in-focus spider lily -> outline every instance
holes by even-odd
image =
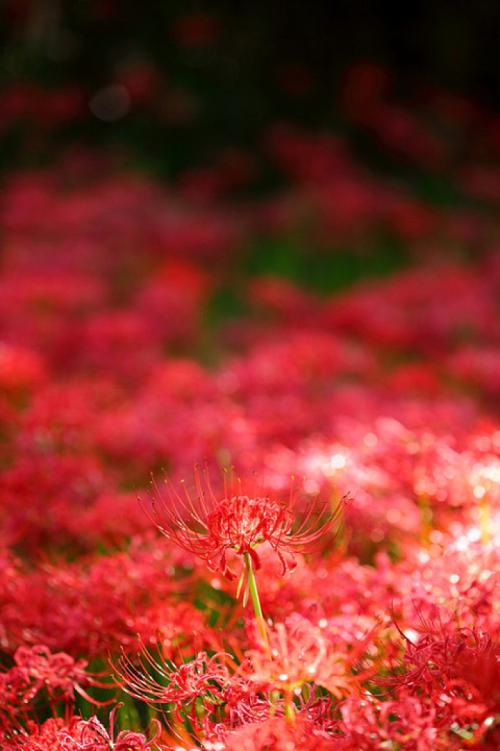
[[[262,641],[268,646],[267,631],[258,593],[254,570],[262,566],[257,548],[264,543],[271,547],[280,560],[283,575],[296,566],[294,554],[310,552],[316,547],[326,533],[334,528],[340,514],[342,503],[333,507],[330,502],[313,498],[303,499],[291,482],[289,497],[285,502],[262,491],[254,481],[245,483],[230,472],[224,473],[220,491],[215,488],[210,477],[209,470],[206,466],[203,470],[195,469],[193,486],[190,490],[184,481],[176,483],[168,478],[160,485],[153,481],[153,492],[146,507],[162,534],[184,549],[203,559],[211,570],[218,571],[230,580],[236,577],[229,565],[228,557],[241,557],[243,561],[237,592],[237,598],[243,591],[243,605],[251,598]]]
[[[229,472],[224,473],[220,489],[212,481],[207,467],[201,470],[195,468],[193,485],[190,489],[185,481],[175,482],[167,478],[160,484],[153,480],[153,492],[145,505],[161,533],[181,547],[204,560],[210,569],[219,572],[230,580],[236,578],[227,558],[238,556],[249,559],[256,570],[261,566],[258,547],[266,542],[280,559],[283,575],[295,567],[294,554],[312,552],[324,536],[336,526],[343,503],[333,506],[329,501],[303,497],[291,483],[289,497],[285,500],[279,499],[264,491],[252,480],[245,482]]]

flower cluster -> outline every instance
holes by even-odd
[[[390,79],[376,67],[362,64],[347,75],[341,103],[345,118],[373,147],[423,169],[437,169],[460,190],[463,206],[423,202],[411,186],[364,169],[347,137],[276,124],[263,140],[268,158],[288,183],[277,194],[239,204],[224,190],[253,171],[243,154],[219,155],[212,170],[190,173],[167,189],[141,176],[125,175],[101,156],[73,155],[49,168],[7,176],[0,211],[3,247],[0,282],[0,747],[9,751],[193,751],[464,751],[493,751],[500,746],[499,712],[500,424],[498,419],[500,266],[493,250],[498,242],[498,150],[485,165],[466,145],[482,137],[485,153],[499,124],[483,111],[470,121],[456,116],[457,149],[438,135],[451,114],[438,94],[410,111],[392,97]],[[220,33],[201,16],[176,26],[179,43],[192,50]],[[387,276],[359,280],[351,269],[374,270],[384,244],[399,250]],[[279,273],[282,247],[305,278],[303,287]],[[37,104],[10,92],[0,110],[13,113]],[[129,86],[155,88],[154,77],[123,70]],[[79,103],[68,95],[68,116]],[[345,276],[345,248],[352,250]]]

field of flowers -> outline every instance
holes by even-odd
[[[207,751],[494,751],[500,746],[500,611],[498,593],[500,525],[500,325],[500,120],[469,100],[442,93],[429,94],[409,109],[387,95],[380,70],[353,71],[342,99],[345,128],[334,134],[280,123],[269,128],[259,155],[233,150],[166,185],[124,168],[98,152],[71,151],[44,169],[15,171],[6,178],[1,205],[0,328],[0,746],[3,751],[135,751],[203,748]],[[275,180],[267,192],[244,191],[264,162]],[[3,101],[3,125],[13,113],[19,94]]]

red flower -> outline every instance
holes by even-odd
[[[223,691],[230,681],[230,675],[224,662],[223,653],[217,653],[210,657],[205,652],[200,652],[191,660],[178,666],[171,661],[164,660],[162,654],[160,660],[155,658],[146,648],[139,659],[134,662],[123,652],[116,669],[117,679],[123,690],[133,697],[154,706],[163,705],[172,705],[172,713],[181,725],[188,715],[194,729],[200,730],[202,721],[199,710],[203,707],[203,715],[207,718],[214,709],[224,703]]]
[[[436,628],[428,627],[416,644],[406,637],[406,649],[404,657],[406,672],[398,677],[399,682],[413,692],[431,695],[445,692],[451,698],[468,699],[460,712],[465,713],[474,711],[481,715],[489,711],[497,712],[500,707],[500,642],[491,634],[470,628],[459,628],[448,625],[441,624]]]
[[[151,751],[153,747],[157,748],[155,742],[159,732],[159,727],[156,721],[156,732],[153,738],[148,740],[144,734],[126,729],[116,732],[116,712],[123,704],[117,704],[110,713],[108,722],[109,730],[105,727],[97,717],[93,715],[88,721],[73,716],[66,722],[61,718],[49,718],[41,726],[32,721],[28,723],[28,730],[19,728],[16,733],[5,736],[0,735],[1,748],[5,751],[68,751],[133,751]]]
[[[288,501],[271,498],[269,494],[244,492],[241,481],[228,474],[224,480],[224,486],[222,492],[215,492],[207,468],[203,472],[195,471],[195,493],[190,492],[182,480],[177,486],[167,478],[161,488],[153,483],[154,492],[148,505],[152,517],[162,534],[183,548],[203,559],[211,570],[219,571],[230,580],[235,577],[227,562],[228,554],[249,555],[256,568],[260,568],[260,559],[256,549],[261,543],[267,543],[277,555],[282,565],[282,574],[295,567],[294,553],[311,551],[325,533],[333,528],[338,518],[341,504],[333,508],[328,501],[309,500],[305,508],[298,509],[298,497],[292,486]]]
[[[214,695],[220,692],[216,685],[221,686],[228,682],[229,675],[227,669],[221,661],[219,653],[209,658],[205,652],[201,652],[193,659],[177,667],[172,661],[159,662],[147,650],[143,650],[142,656],[136,664],[123,652],[117,670],[123,688],[132,696],[152,704],[164,704],[175,703],[181,706],[192,702],[208,693]],[[160,676],[160,681],[147,672],[151,670]]]
[[[148,751],[152,748],[159,733],[159,727],[158,722],[154,737],[149,741],[143,733],[126,730],[122,730],[115,734],[116,711],[123,705],[119,704],[113,708],[109,718],[109,730],[105,728],[99,719],[95,716],[77,723],[74,745],[69,740],[68,751],[107,751],[111,748],[115,751]]]
[[[308,749],[308,751],[340,751],[348,748],[339,736],[332,737],[304,713],[298,716],[292,725],[281,717],[269,717],[265,722],[247,724],[228,733],[225,740],[224,750],[229,751],[298,751],[298,749]]]
[[[86,660],[76,660],[65,652],[52,653],[44,644],[31,647],[19,647],[14,654],[15,665],[7,671],[0,674],[0,731],[12,729],[16,723],[34,703],[44,691],[52,707],[57,702],[63,702],[68,710],[73,707],[75,692],[94,705],[103,706],[111,702],[101,702],[88,695],[86,688],[92,686],[102,688],[111,688],[110,684],[98,681],[97,676],[88,672]]]

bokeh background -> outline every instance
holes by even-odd
[[[247,2],[140,2],[132,0],[3,0],[0,13],[0,748],[75,749],[112,747],[111,738],[88,717],[96,713],[109,732],[150,731],[155,711],[115,670],[120,659],[136,661],[144,644],[181,665],[203,650],[229,652],[253,667],[241,685],[239,669],[226,680],[251,701],[233,722],[223,699],[210,721],[229,751],[262,748],[263,726],[288,748],[326,748],[460,751],[466,746],[491,751],[500,748],[498,580],[500,513],[500,326],[500,140],[498,40],[500,4],[491,0],[394,3],[322,0]],[[278,561],[267,557],[258,581],[265,615],[287,639],[286,668],[269,677],[252,630],[253,621],[223,569],[160,536],[136,497],[147,498],[153,478],[190,479],[195,465],[203,465],[223,498],[223,468],[263,483],[258,500],[290,497],[290,476],[296,477],[299,516],[318,496],[342,511],[338,535],[321,535],[319,549],[298,557],[297,573],[282,578]],[[157,741],[189,750],[202,741],[193,721],[200,696],[176,694]],[[287,725],[275,710],[275,694],[288,701],[294,691],[298,725]],[[307,717],[312,663],[318,696],[332,695],[324,710]],[[150,749],[155,743],[122,737],[114,746]],[[265,677],[267,717],[253,679]]]
[[[160,2],[141,5],[127,1],[4,0],[1,12],[0,168],[5,176],[17,169],[44,167],[63,161],[91,165],[103,175],[118,169],[142,172],[175,187],[180,197],[205,204],[222,199],[233,204],[273,195],[290,182],[320,182],[343,171],[349,149],[367,174],[380,175],[426,206],[470,206],[456,174],[474,160],[475,169],[498,158],[498,120],[494,115],[500,80],[497,50],[500,9],[494,0],[474,3],[424,1],[411,7],[371,2],[299,2]],[[244,273],[279,272],[326,292],[362,276],[404,264],[406,251],[394,236],[365,238],[361,262],[352,237],[347,243],[331,230],[320,242],[336,249],[335,255],[312,253],[317,239],[309,235],[306,246],[296,230],[256,254],[246,245],[238,249]],[[353,194],[350,206],[341,186],[347,213],[361,197]],[[485,189],[490,198],[497,186],[490,181]]]

